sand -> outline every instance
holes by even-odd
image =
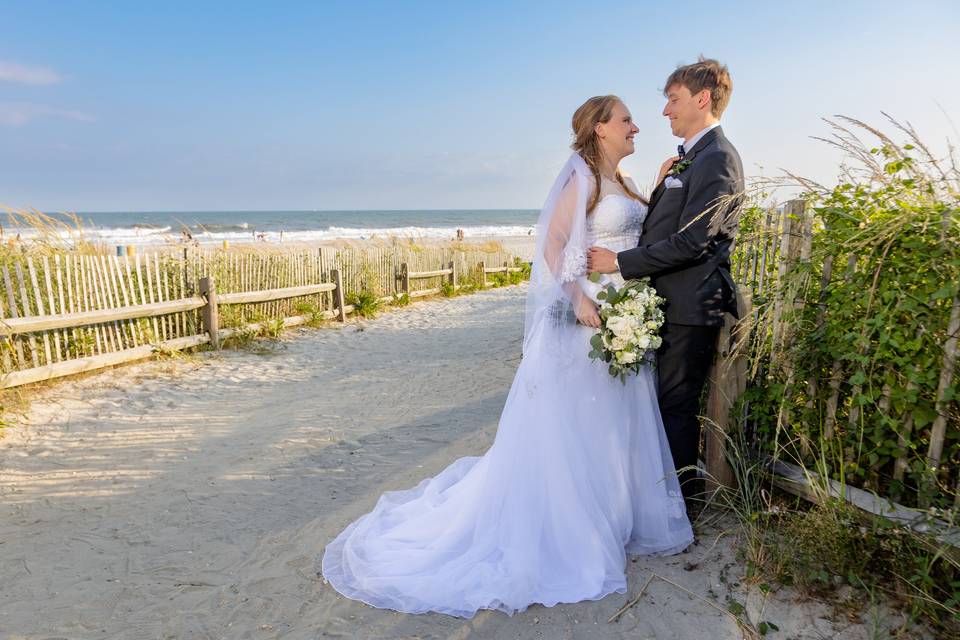
[[[382,491],[409,487],[463,455],[478,455],[488,447],[519,358],[525,284],[446,300],[424,301],[370,320],[329,328],[292,330],[262,353],[247,349],[142,363],[55,385],[38,395],[21,424],[8,428],[0,445],[0,565],[0,638],[142,639],[247,638],[545,638],[743,638],[731,617],[665,581],[654,579],[639,602],[614,623],[606,622],[655,572],[723,608],[730,597],[745,605],[753,622],[772,621],[781,629],[770,638],[871,638],[875,622],[883,630],[900,623],[899,615],[863,610],[859,620],[833,616],[827,604],[799,600],[790,589],[778,589],[763,602],[762,591],[740,582],[745,570],[736,553],[741,542],[721,525],[698,526],[699,546],[671,558],[639,558],[629,564],[629,592],[594,602],[533,608],[512,617],[487,611],[469,621],[436,614],[413,616],[374,609],[341,597],[317,575],[323,547],[347,524],[370,509]]]
[[[257,242],[237,241],[229,243],[229,248],[274,251],[294,251],[324,247],[328,248],[351,247],[384,247],[413,245],[423,247],[439,247],[471,249],[499,244],[502,248],[525,261],[532,261],[535,253],[536,238],[532,234],[523,236],[468,236],[462,241],[445,238],[419,237],[411,238],[396,236],[377,236],[361,239],[353,238],[329,239],[318,242],[312,241]],[[199,243],[199,247],[215,249],[223,245],[217,242]],[[166,248],[183,248],[181,244],[171,243]],[[152,250],[150,245],[145,245],[139,251],[148,251]]]

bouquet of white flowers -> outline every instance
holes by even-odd
[[[601,302],[599,312],[601,326],[598,333],[592,337],[590,342],[592,349],[589,354],[591,359],[598,359],[608,363],[610,376],[619,377],[624,384],[628,373],[637,373],[644,364],[647,352],[659,348],[662,341],[659,331],[664,321],[664,315],[660,306],[664,300],[649,283],[649,278],[638,280],[628,280],[618,289],[610,284],[596,295]]]

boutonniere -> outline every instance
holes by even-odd
[[[689,167],[692,162],[692,159],[686,159],[676,162],[666,175],[675,177],[677,176]]]

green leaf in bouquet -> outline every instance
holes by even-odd
[[[614,377],[618,375],[617,369],[615,365],[612,363],[609,367],[608,371],[609,375],[614,376]]]
[[[602,342],[602,336],[598,333],[593,335],[590,339],[590,345],[594,348],[598,350],[602,350],[603,343]]]
[[[597,298],[600,300],[604,300],[607,298],[607,294],[605,291],[601,291],[597,293]]]
[[[590,282],[597,283],[600,281],[601,275],[598,271],[593,271],[588,275],[588,279]]]

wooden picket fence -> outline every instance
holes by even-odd
[[[785,376],[789,387],[794,374],[787,347],[794,338],[797,326],[790,312],[803,303],[777,286],[795,269],[809,262],[811,256],[814,216],[802,200],[792,200],[777,208],[769,209],[757,232],[739,242],[734,255],[732,274],[739,287],[738,302],[740,322],[728,314],[718,340],[717,356],[709,378],[706,412],[705,455],[708,494],[722,486],[731,487],[735,481],[733,472],[727,461],[727,436],[735,429],[745,430],[748,440],[756,434],[756,426],[747,419],[739,424],[731,424],[731,411],[757,371],[748,371],[756,331],[769,331],[773,346],[769,365]],[[811,500],[822,499],[824,490],[870,513],[910,525],[930,526],[930,519],[923,511],[899,505],[894,498],[822,477],[814,471],[783,460],[761,454],[766,472],[777,487]],[[958,360],[958,333],[960,329],[960,308],[954,299],[944,348],[937,416],[930,428],[928,463],[934,469],[947,462],[944,449],[947,415],[944,391],[951,385]],[[831,391],[825,404],[823,433],[828,441],[837,427],[839,408],[844,402],[841,393],[840,362],[835,361],[831,380],[809,380],[805,391],[813,398],[820,389]],[[932,526],[941,528],[939,539],[960,547],[960,531],[948,527],[942,522],[934,522]],[[821,299],[830,283],[834,266],[830,256],[823,265],[820,286]],[[893,478],[902,479],[908,462],[904,454],[895,460]],[[850,425],[858,419],[859,407],[853,406],[843,418]],[[783,408],[776,421],[788,429],[792,418]],[[752,303],[762,299],[768,318],[759,318],[760,310]],[[881,400],[877,407],[864,407],[863,410],[888,411],[890,406]],[[908,414],[901,429],[909,433],[911,418]],[[815,323],[823,323],[823,310],[820,306]],[[854,395],[860,391],[855,387],[845,392]]]
[[[387,302],[402,294],[417,297],[439,292],[430,278],[466,274],[473,282],[482,283],[490,263],[514,264],[514,256],[507,251],[472,248],[398,246],[394,247],[307,248],[296,250],[272,250],[191,248],[122,256],[68,251],[39,255],[4,255],[0,296],[0,388],[8,388],[87,371],[212,342],[215,346],[235,333],[260,330],[271,323],[292,326],[319,319],[345,318],[354,308],[345,302],[350,293],[366,291]]]

